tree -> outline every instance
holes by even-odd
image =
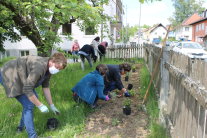
[[[102,23],[108,19],[108,17],[102,13],[102,9],[100,5],[108,2],[108,0],[95,0],[97,1],[92,0],[87,2],[84,0],[0,0],[0,24],[1,22],[0,31],[0,46],[2,49],[2,42],[7,38],[8,38],[14,41],[22,39],[20,38],[20,34],[26,36],[36,45],[39,55],[46,56],[50,55],[51,50],[54,46],[54,44],[60,42],[60,38],[57,33],[60,26],[66,23],[72,23],[76,21],[81,30],[83,30],[88,27],[94,27],[96,30],[98,27],[98,25]],[[17,29],[20,33],[16,33],[15,29]],[[90,6],[93,4],[95,6]]]
[[[121,41],[125,43],[128,42],[130,37],[135,35],[137,32],[139,27],[138,26],[134,26],[130,27],[128,24],[127,26],[121,29],[120,34],[120,38],[116,40],[118,41],[116,42],[120,42]]]
[[[204,2],[204,0],[173,0],[173,5],[175,9],[175,11],[173,15],[173,17],[169,18],[169,20],[174,27],[181,24],[185,19],[189,17],[193,14],[197,12],[199,14],[206,9],[203,7],[202,6]]]

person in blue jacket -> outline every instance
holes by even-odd
[[[131,69],[131,65],[127,63],[121,63],[123,64],[115,65],[109,64],[107,65],[108,69],[108,71],[105,76],[104,79],[105,86],[104,90],[104,94],[107,94],[113,90],[117,89],[120,90],[121,95],[120,96],[123,94],[127,97],[130,97],[130,95],[127,90],[128,89],[125,89],[122,83],[121,79],[121,75],[123,75],[127,73],[128,71],[129,73]]]
[[[108,95],[104,95],[103,93],[104,87],[104,81],[103,77],[106,73],[108,69],[106,65],[102,64],[99,64],[96,68],[96,70],[92,72],[91,72],[86,75],[72,88],[73,96],[77,96],[82,100],[89,104],[92,108],[96,106],[96,103],[98,99],[100,99],[108,101],[109,99]]]

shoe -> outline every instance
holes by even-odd
[[[19,125],[16,130],[17,133],[19,133],[23,132],[24,128],[23,127],[19,127]]]
[[[93,109],[94,109],[98,107],[98,105],[97,104],[93,104],[89,106]]]

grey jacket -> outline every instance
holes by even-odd
[[[27,96],[31,96],[35,93],[33,93],[33,89],[37,86],[38,86],[38,83],[41,83],[43,88],[48,88],[49,86],[49,82],[51,74],[47,72],[48,68],[47,66],[48,64],[48,57],[30,56],[24,56],[8,62],[2,67],[1,71],[3,83],[3,85],[5,89],[7,97],[15,97],[19,95],[26,94]],[[44,75],[46,74],[46,71],[48,75]]]

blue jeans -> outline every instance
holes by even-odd
[[[22,128],[26,127],[26,130],[28,134],[29,138],[36,138],[37,136],[34,126],[33,117],[33,113],[34,105],[28,98],[25,94],[21,94],[23,95],[18,95],[20,96],[15,97],[21,104],[23,108],[22,114],[20,122],[19,127],[23,127]],[[1,71],[0,73],[0,82],[2,86],[3,84]],[[33,90],[34,94],[38,97],[36,92],[34,91],[36,90]]]
[[[106,87],[105,85],[104,91],[103,91],[105,95],[106,95],[113,90],[114,90],[118,88],[116,84],[116,82],[112,81],[113,82],[109,82],[109,83]]]
[[[19,127],[23,127],[22,128],[26,127],[26,130],[28,134],[29,138],[33,138],[37,137],[37,136],[34,126],[33,117],[33,113],[34,105],[28,98],[25,94],[21,94],[23,95],[20,95],[16,97],[15,97],[21,104],[23,108],[22,114],[20,122]],[[37,94],[34,90],[34,93],[37,97]]]

